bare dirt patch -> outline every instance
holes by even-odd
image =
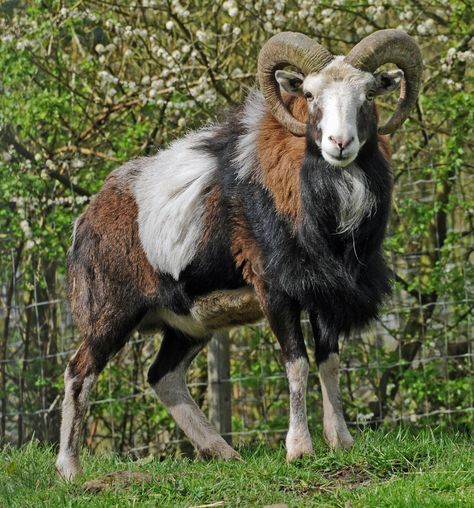
[[[309,482],[298,480],[291,484],[280,485],[279,491],[288,492],[301,496],[313,495],[316,493],[327,493],[342,487],[351,489],[367,485],[371,482],[373,478],[369,473],[366,468],[360,465],[350,465],[332,472],[326,472],[322,474],[325,480],[317,482]]]
[[[354,465],[346,466],[330,474],[325,475],[334,486],[343,486],[347,488],[352,488],[368,484],[371,482],[372,478],[367,469],[362,466]]]

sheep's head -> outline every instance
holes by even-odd
[[[333,165],[343,167],[351,163],[357,156],[360,149],[368,139],[377,132],[376,119],[373,103],[375,96],[387,93],[398,88],[403,77],[403,71],[399,70],[374,74],[358,70],[344,61],[344,57],[337,57],[319,73],[311,73],[305,77],[301,74],[282,70],[276,70],[276,78],[282,88],[292,95],[301,95],[306,97],[309,117],[308,135],[312,137],[319,147],[324,158]]]
[[[387,124],[379,128],[378,132],[384,134],[394,132],[405,120],[418,95],[422,67],[421,54],[417,46],[407,34],[398,30],[381,30],[366,38],[353,48],[347,57],[335,57],[316,42],[301,34],[286,32],[272,37],[262,49],[259,56],[259,79],[263,95],[277,120],[292,133],[298,136],[310,136],[318,145],[324,158],[334,166],[344,167],[353,161],[368,138],[377,132],[376,119],[373,101],[376,96],[390,92],[400,87],[400,97],[397,108]],[[309,123],[305,124],[292,116],[282,100],[280,87],[290,94],[305,96],[307,100]],[[384,63],[395,63],[399,69],[374,73]],[[301,73],[282,70],[288,64],[300,69]]]

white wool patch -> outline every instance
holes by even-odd
[[[233,161],[238,168],[237,176],[239,180],[246,180],[258,170],[257,149],[258,131],[260,123],[266,112],[266,105],[262,94],[257,90],[251,90],[245,102],[242,119],[241,121],[244,128],[244,134],[239,137],[236,146],[236,152]]]
[[[144,166],[135,180],[134,191],[138,205],[138,219],[140,239],[145,253],[151,265],[161,272],[170,274],[176,279],[194,257],[200,240],[203,221],[205,194],[206,189],[211,183],[217,167],[217,159],[198,146],[212,136],[212,130],[203,129],[174,142],[166,149],[161,151]]]
[[[376,199],[372,192],[369,190],[365,174],[356,164],[353,164],[341,170],[341,178],[335,181],[335,185],[338,195],[340,203],[340,211],[338,229],[338,233],[342,234],[356,229],[365,218],[371,216],[376,210]]]

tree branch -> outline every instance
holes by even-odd
[[[0,130],[0,140],[7,146],[12,146],[19,155],[24,158],[35,164],[37,164],[34,156],[23,144],[18,141],[9,127],[8,126]],[[86,189],[73,183],[68,176],[62,174],[55,170],[46,169],[46,171],[50,177],[56,180],[75,193],[82,196],[91,196],[92,194]]]

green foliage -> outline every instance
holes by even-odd
[[[408,122],[393,136],[395,191],[394,210],[385,249],[395,273],[395,291],[377,329],[343,345],[343,379],[349,419],[356,423],[391,421],[422,414],[441,425],[472,425],[473,382],[472,342],[474,211],[473,149],[474,111],[473,78],[473,6],[464,0],[421,2],[413,0],[356,2],[352,0],[326,2],[279,0],[274,2],[221,0],[113,2],[12,1],[0,5],[0,262],[3,336],[0,340],[0,400],[7,422],[0,427],[0,440],[20,442],[35,433],[42,439],[56,440],[61,372],[77,341],[65,306],[64,259],[71,240],[72,224],[111,170],[132,157],[148,155],[193,128],[215,119],[225,107],[238,103],[254,82],[258,49],[272,34],[284,30],[302,31],[322,42],[335,54],[346,53],[359,39],[380,28],[400,27],[415,37],[423,52],[425,67],[420,101]],[[146,389],[145,372],[159,343],[135,337],[135,344],[127,348],[99,381],[89,419],[88,444],[122,451],[149,446],[159,454],[166,450],[166,442],[182,437]],[[235,431],[252,431],[247,440],[264,437],[259,432],[286,429],[287,387],[276,343],[266,327],[253,327],[234,334],[232,368]],[[193,393],[205,409],[206,358],[200,357],[192,373]],[[309,418],[314,426],[321,418],[317,375],[313,371],[310,380]],[[394,97],[379,102],[382,118],[388,115],[396,102]]]

